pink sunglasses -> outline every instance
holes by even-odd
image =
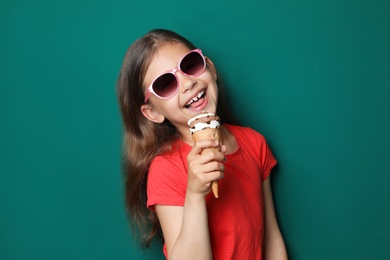
[[[201,50],[199,49],[195,49],[190,51],[179,61],[178,66],[174,69],[170,71],[164,73],[155,78],[151,84],[148,88],[145,93],[145,98],[144,102],[146,103],[151,94],[151,93],[159,98],[164,99],[168,99],[174,96],[178,92],[179,88],[179,80],[176,75],[176,71],[181,71],[185,75],[189,77],[194,77],[198,76],[203,73],[206,67],[206,62]]]

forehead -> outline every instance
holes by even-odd
[[[176,68],[179,62],[183,57],[186,54],[191,50],[187,47],[178,43],[167,43],[160,46],[151,58],[149,65],[146,71],[144,82],[147,85],[151,83],[153,79],[163,73]]]

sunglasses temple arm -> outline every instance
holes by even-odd
[[[151,93],[149,89],[148,89],[146,93],[145,92],[145,96],[144,103],[146,103]]]

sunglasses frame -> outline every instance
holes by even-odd
[[[196,77],[200,75],[205,71],[206,67],[206,60],[201,50],[199,49],[193,49],[184,55],[183,57],[178,63],[177,67],[172,70],[167,71],[161,74],[155,78],[147,89],[145,93],[145,97],[144,102],[145,104],[152,93],[153,94],[157,97],[161,99],[169,99],[176,95],[179,89],[179,79],[176,75],[176,72],[179,71],[188,77]],[[173,74],[176,79],[177,86],[175,91],[171,95],[167,97],[163,97],[157,94],[153,89],[153,85],[157,79],[166,74]],[[203,61],[203,67],[201,71],[198,74],[194,75],[187,74],[181,70],[180,66],[183,60],[184,59],[190,54],[195,52],[198,53],[202,57]]]

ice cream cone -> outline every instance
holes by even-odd
[[[196,142],[200,140],[213,140],[217,142],[220,146],[209,148],[203,149],[202,154],[211,151],[220,151],[221,140],[220,139],[220,133],[218,128],[220,123],[219,122],[219,118],[213,114],[207,113],[199,115],[189,121],[189,125],[191,130],[193,141]],[[211,186],[215,198],[218,198],[218,181],[212,181]],[[209,121],[210,117],[212,122]]]
[[[206,140],[210,139],[218,142],[219,144],[220,138],[220,134],[219,129],[213,128],[207,128],[196,132],[192,135],[193,141],[196,142],[199,140]]]

